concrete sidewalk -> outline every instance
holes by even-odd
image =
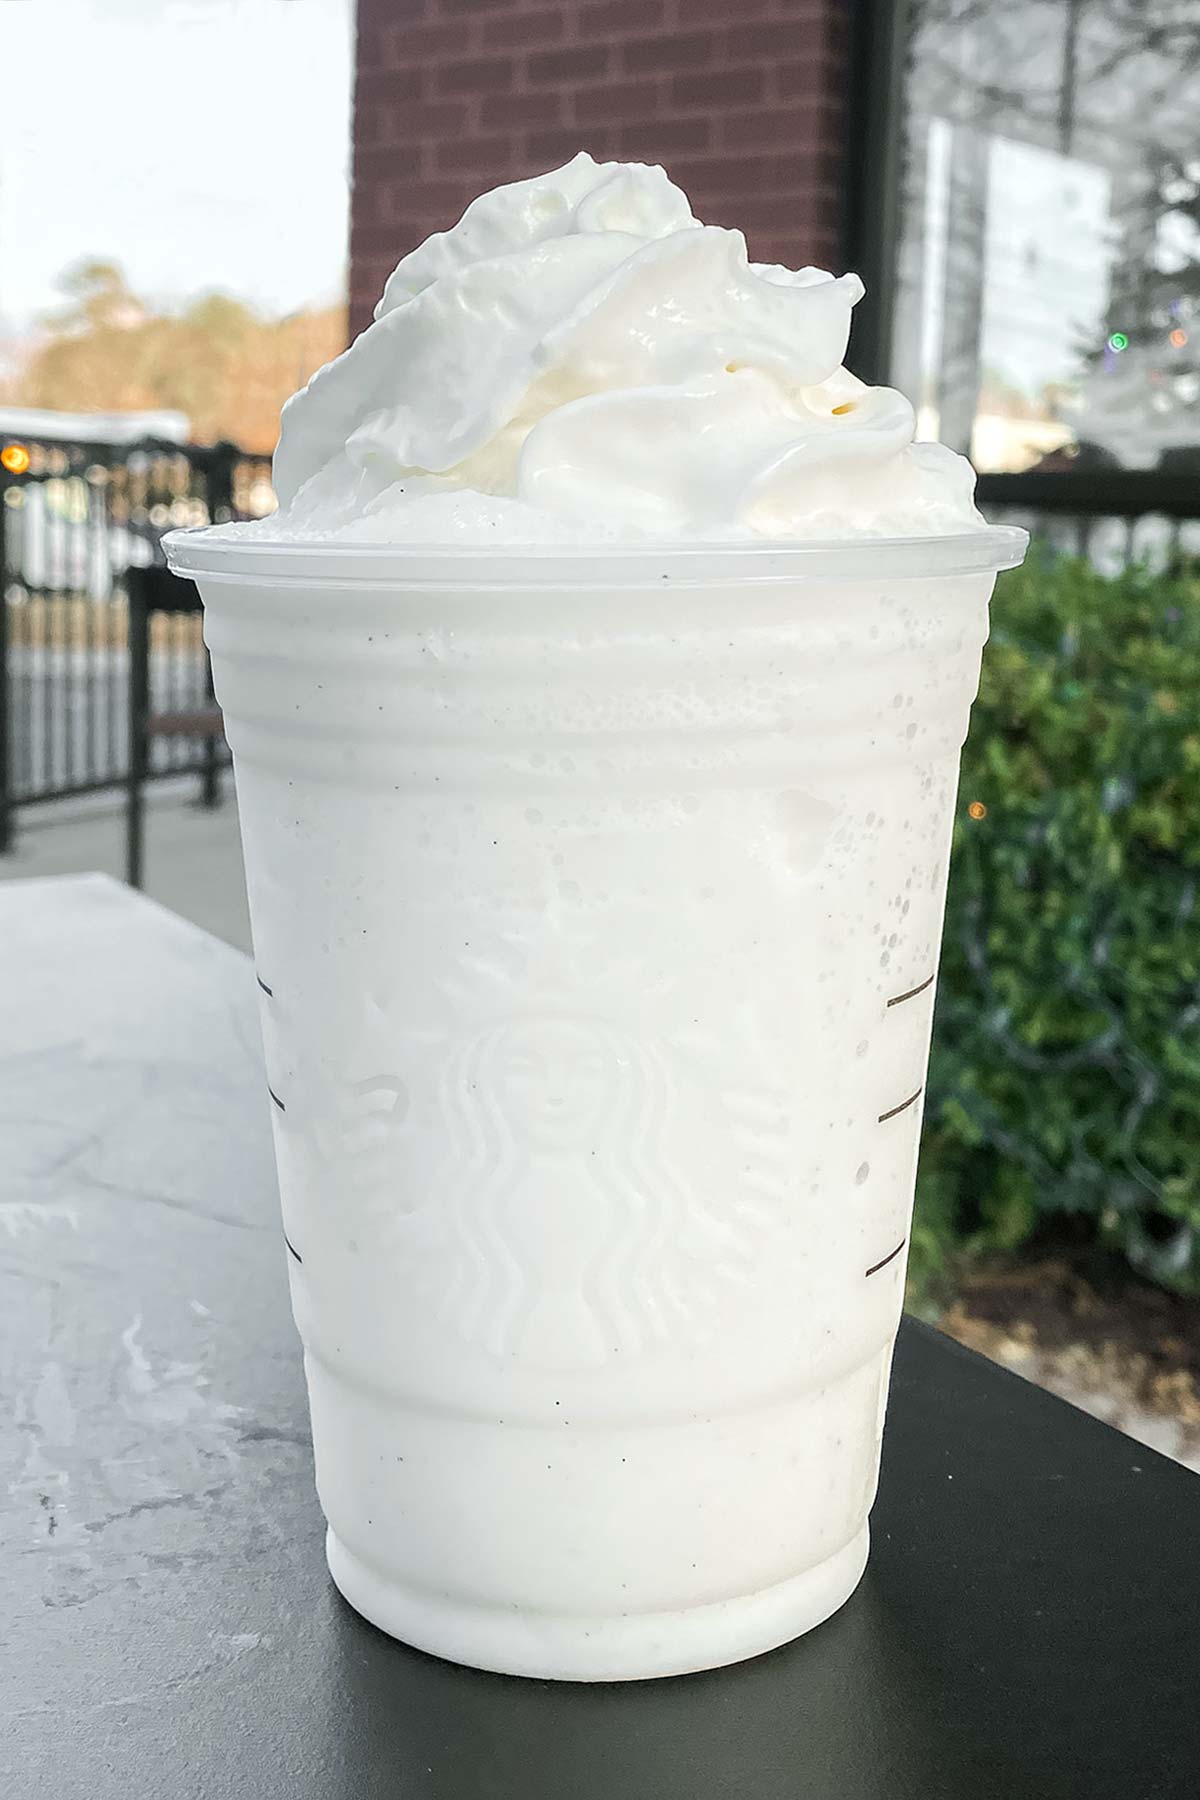
[[[150,897],[214,935],[243,950],[250,950],[250,932],[232,778],[224,773],[221,805],[211,811],[196,804],[196,777],[148,784],[145,829],[145,891]],[[125,820],[123,795],[107,794],[19,809],[14,849],[0,858],[0,880],[101,871],[123,880],[125,863]]]

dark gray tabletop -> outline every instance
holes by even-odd
[[[324,1572],[299,1356],[288,1309],[250,965],[236,953],[114,884],[95,879],[0,885],[0,1434],[5,1470],[0,1525],[5,1627],[0,1655],[0,1795],[11,1800],[741,1800],[1183,1800],[1199,1793],[1200,1485],[1195,1476],[913,1323],[901,1333],[871,1564],[861,1589],[840,1614],[800,1643],[734,1670],[632,1687],[565,1687],[479,1675],[406,1651],[361,1622],[339,1601]]]

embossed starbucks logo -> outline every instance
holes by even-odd
[[[633,1357],[694,1326],[742,1271],[745,1251],[738,1234],[676,1170],[665,1151],[664,1134],[680,1095],[660,1054],[600,1018],[536,1017],[504,1022],[462,1045],[444,1069],[441,1087],[450,1143],[467,1161],[447,1186],[457,1265],[444,1310],[464,1334],[494,1353],[549,1367],[597,1366],[616,1356]]]
[[[531,1147],[568,1153],[594,1147],[594,1139],[621,1107],[623,1095],[636,1082],[634,1054],[621,1057],[613,1047],[611,1032],[589,1021],[550,1019],[513,1022],[485,1035],[474,1048],[472,1059],[481,1078],[489,1067],[495,1110],[505,1119],[515,1139],[525,1139]]]
[[[313,1192],[337,1197],[356,1247],[395,1265],[399,1300],[495,1358],[548,1370],[596,1368],[711,1335],[746,1292],[770,1224],[787,1202],[788,1110],[772,1087],[731,1084],[725,1076],[753,1060],[745,1046],[684,1040],[645,1017],[628,1026],[570,1004],[586,986],[577,969],[533,1007],[519,1005],[519,978],[489,962],[449,993],[441,1028],[397,1028],[392,1005],[369,1000],[356,1053],[398,1063],[397,1072],[346,1080],[313,1079],[305,1119],[290,1109],[287,1126],[303,1135]],[[603,992],[603,972],[587,978],[588,999]]]

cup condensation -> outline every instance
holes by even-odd
[[[665,1676],[754,1656],[815,1626],[848,1598],[864,1569],[894,1336],[900,1312],[957,777],[996,570],[1021,560],[1025,534],[998,529],[955,538],[828,546],[501,552],[261,544],[176,533],[171,565],[197,580],[236,773],[293,1305],[304,1351],[330,1568],[346,1599],[385,1631],[434,1654],[505,1673],[584,1680]]]

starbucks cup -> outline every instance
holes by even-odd
[[[846,1600],[862,1575],[905,1264],[957,775],[996,571],[1020,561],[1026,536],[1010,528],[945,538],[819,546],[513,551],[271,543],[172,533],[171,566],[198,582],[237,780],[290,1281],[309,1385],[317,1477],[333,1578],[350,1603],[383,1630],[436,1655],[510,1674],[592,1681],[670,1675],[751,1657],[816,1626]]]

